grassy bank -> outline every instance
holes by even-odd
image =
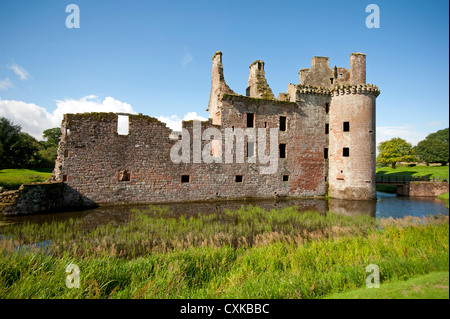
[[[333,294],[327,297],[327,299],[449,299],[449,271],[443,272],[434,272],[404,281],[399,281],[380,285],[380,288],[376,288],[366,289],[368,288],[357,289],[353,291],[342,293]]]
[[[446,194],[442,194],[438,196],[437,197],[444,200],[449,200],[449,193],[444,193]]]
[[[433,178],[439,177],[444,178],[449,178],[449,166],[415,166],[411,167],[407,166],[397,166],[397,168],[393,169],[389,167],[376,167],[376,175],[379,176],[427,176]],[[396,185],[376,185],[376,190],[378,191],[390,193],[396,193]]]
[[[22,184],[36,182],[41,182],[46,180],[51,177],[52,169],[37,169],[33,170],[29,169],[4,169],[0,171],[0,186],[6,188],[4,189],[13,190],[18,189]]]
[[[437,197],[445,201],[446,203],[446,207],[449,208],[449,193],[445,193],[443,194],[442,194],[438,196]]]
[[[415,166],[411,167],[407,166],[398,166],[394,169],[387,167],[376,167],[376,175],[407,176],[419,176],[440,177],[449,178],[449,166]]]
[[[0,242],[0,298],[322,298],[332,294],[365,287],[365,267],[370,264],[379,265],[382,283],[401,281],[435,271],[448,271],[449,264],[448,241],[449,237],[448,216],[394,220],[376,220],[372,218],[342,216],[330,213],[325,216],[315,213],[300,214],[292,208],[267,212],[255,207],[221,214],[202,215],[187,219],[176,216],[162,217],[170,212],[153,208],[143,212],[135,212],[128,223],[119,227],[105,225],[92,229],[84,228],[76,222],[35,226],[29,223],[1,227],[1,233],[15,237]],[[16,245],[34,242],[45,239],[52,239],[51,255],[29,252],[23,255],[16,252]],[[68,289],[65,285],[66,276],[65,269],[72,262],[80,267],[80,289]]]

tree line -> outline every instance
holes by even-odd
[[[61,133],[60,128],[54,128],[48,129],[43,132],[43,136],[44,140],[39,141],[27,133],[21,131],[21,126],[15,124],[11,121],[3,117],[0,117],[0,169],[13,168],[53,168],[57,155],[58,144],[61,137]]]
[[[397,137],[387,141],[381,142],[378,147],[379,153],[377,157],[377,164],[383,166],[391,165],[394,169],[397,163],[402,162],[423,162],[428,165],[430,164],[439,163],[442,165],[449,163],[449,127],[430,134],[423,140],[419,142],[417,146],[414,147],[403,139]]]

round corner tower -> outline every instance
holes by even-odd
[[[375,180],[376,141],[375,136],[375,121],[376,98],[380,92],[375,85],[366,84],[366,56],[361,53],[352,53],[351,58],[350,81],[345,84],[336,85],[332,90],[332,94],[329,115],[329,125],[330,129],[329,140],[329,197],[344,199],[367,200],[376,199]]]

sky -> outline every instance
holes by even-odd
[[[330,66],[350,68],[350,53],[363,51],[367,56],[367,82],[378,86],[381,92],[377,99],[376,118],[377,143],[398,136],[415,145],[429,134],[449,126],[449,4],[448,0],[417,1],[411,0],[275,1],[224,1],[66,0],[0,0],[0,115],[22,126],[22,130],[41,140],[43,130],[60,126],[63,113],[90,112],[114,112],[141,113],[160,119],[173,129],[180,130],[181,120],[206,119],[211,80],[212,57],[215,51],[222,51],[225,81],[236,93],[245,95],[248,78],[248,66],[255,60],[264,60],[266,78],[275,95],[286,91],[289,83],[298,84],[298,70],[310,67],[312,56],[330,57]],[[365,19],[374,12],[365,10],[370,3],[379,7],[379,28],[368,28]],[[74,13],[65,7],[75,3],[79,9],[79,28],[67,28],[66,19]]]

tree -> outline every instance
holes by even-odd
[[[377,162],[384,165],[388,165],[391,164],[394,169],[398,162],[414,162],[418,160],[413,151],[411,144],[406,142],[404,139],[397,137],[392,139],[388,141],[381,142],[378,147],[379,153],[377,157]]]
[[[12,146],[11,151],[13,157],[12,164],[11,168],[35,168],[39,165],[40,161],[39,152],[39,142],[33,137],[27,133],[23,132],[20,132],[18,142]]]
[[[58,145],[62,135],[59,127],[48,129],[43,132],[43,138],[46,140],[40,142],[41,146],[39,151],[39,155],[41,159],[41,167],[49,168],[53,168],[55,161],[57,157],[57,151]]]
[[[449,161],[449,128],[445,128],[447,129],[440,130],[434,133],[428,135],[425,140],[419,142],[417,146],[414,149],[419,159],[427,163],[427,165],[431,163],[440,163],[445,166]]]
[[[9,120],[1,116],[0,121],[0,142],[2,150],[0,153],[0,168],[23,168],[36,167],[39,163],[39,157],[38,152],[39,148],[39,144],[35,138],[24,132],[21,132],[21,128],[19,125],[15,125]]]
[[[427,165],[430,163],[440,163],[443,165],[447,165],[449,158],[449,144],[441,140],[437,139],[426,139],[418,143],[418,145],[414,148],[417,155],[419,159],[427,163]]]
[[[59,142],[62,135],[61,131],[59,127],[54,128],[48,129],[43,131],[43,137],[46,141],[44,143],[46,148],[51,146],[55,146],[57,147]]]
[[[40,163],[40,167],[45,168],[54,168],[55,164],[55,161],[57,157],[57,146],[50,146],[46,148],[41,147],[39,151]]]
[[[3,117],[0,117],[0,143],[2,146],[2,152],[0,152],[0,168],[7,168],[11,167],[14,155],[12,151],[13,146],[18,142],[21,128],[19,125],[15,125],[9,120]]]
[[[434,133],[429,134],[426,138],[426,139],[430,139],[441,140],[446,143],[449,143],[449,128],[447,128],[438,131]]]

